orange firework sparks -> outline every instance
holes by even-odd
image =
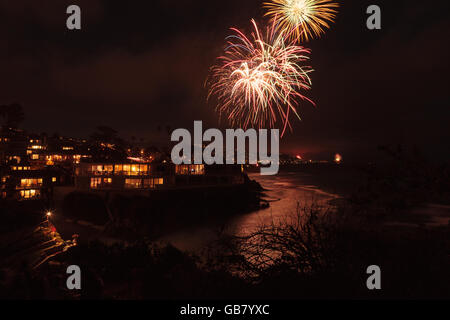
[[[267,16],[270,16],[274,19],[279,21],[281,28],[288,30],[289,36],[300,41],[307,41],[314,37],[319,37],[324,33],[324,29],[330,28],[329,23],[334,22],[339,4],[330,0],[271,0],[273,1],[264,3],[264,7],[268,9]]]

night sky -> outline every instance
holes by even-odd
[[[203,120],[205,127],[226,127],[226,122],[220,122],[213,102],[206,104],[207,91],[204,86],[210,68],[221,53],[231,26],[249,31],[251,17],[263,23],[262,0],[205,1],[201,0],[151,1],[52,0],[30,1],[0,0],[0,104],[20,102],[26,112],[25,130],[86,137],[100,125],[112,126],[126,139],[133,135],[158,144],[167,141],[166,127],[191,129],[195,120]],[[303,104],[299,110],[303,121],[292,118],[294,133],[288,133],[282,142],[281,150],[317,158],[332,158],[336,152],[343,153],[344,159],[363,160],[373,157],[378,145],[385,144],[410,146],[417,145],[435,157],[447,157],[450,151],[448,122],[450,118],[449,69],[450,2],[446,0],[428,1],[344,0],[341,4],[337,20],[322,38],[311,41],[305,46],[312,48],[311,64],[316,71],[312,74],[313,90],[306,94],[318,105]],[[82,8],[82,31],[69,31],[66,27],[66,7],[76,3]],[[382,31],[371,31],[366,28],[366,9],[371,4],[378,4],[382,9]]]

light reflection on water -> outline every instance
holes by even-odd
[[[263,198],[270,203],[270,207],[258,210],[248,214],[235,217],[228,223],[227,231],[239,235],[250,233],[255,230],[258,226],[271,224],[273,222],[276,224],[281,221],[287,221],[296,214],[298,205],[302,206],[308,206],[314,204],[322,207],[326,207],[329,201],[339,196],[326,192],[306,181],[312,179],[305,179],[305,174],[297,172],[287,172],[274,176],[261,176],[258,174],[249,174],[250,178],[258,181],[265,190]],[[192,228],[163,237],[160,241],[163,243],[169,243],[182,250],[194,252],[199,252],[212,241],[216,239],[218,232],[224,226],[214,225]]]
[[[255,175],[248,175],[252,179],[257,180],[266,191],[264,199],[270,201],[270,207],[262,209],[250,214],[236,218],[232,223],[234,232],[240,235],[253,232],[258,226],[271,224],[273,221],[276,225],[279,221],[284,221],[296,215],[298,206],[302,207],[307,206],[315,205],[319,207],[326,207],[328,201],[337,198],[337,196],[326,192],[315,186],[302,184],[302,174],[293,172],[289,172],[278,176],[272,177]]]

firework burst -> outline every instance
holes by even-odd
[[[288,30],[290,39],[296,39],[300,41],[307,41],[314,37],[319,37],[323,34],[325,29],[330,27],[329,23],[334,22],[339,4],[330,0],[272,0],[263,4],[268,11],[265,16],[271,16],[272,19],[279,20],[280,27]]]
[[[250,126],[261,128],[268,126],[273,128],[278,121],[282,121],[283,125],[282,137],[290,125],[289,118],[291,112],[299,118],[297,108],[300,100],[305,100],[315,104],[303,95],[302,91],[310,89],[311,85],[309,74],[313,70],[309,67],[301,64],[308,60],[309,49],[290,43],[286,43],[286,36],[284,31],[276,28],[275,23],[263,34],[259,29],[256,22],[252,20],[254,30],[249,37],[237,29],[231,28],[235,34],[227,38],[228,44],[224,56],[219,57],[219,64],[213,67],[209,84],[209,98],[214,95],[218,101],[217,109],[221,115],[225,115],[231,124],[241,126],[245,129]]]

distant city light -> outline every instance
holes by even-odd
[[[335,161],[338,165],[339,164],[342,162],[342,156],[340,154],[336,154],[335,157]]]
[[[303,160],[302,156],[301,155],[297,155],[296,158],[299,160]]]

